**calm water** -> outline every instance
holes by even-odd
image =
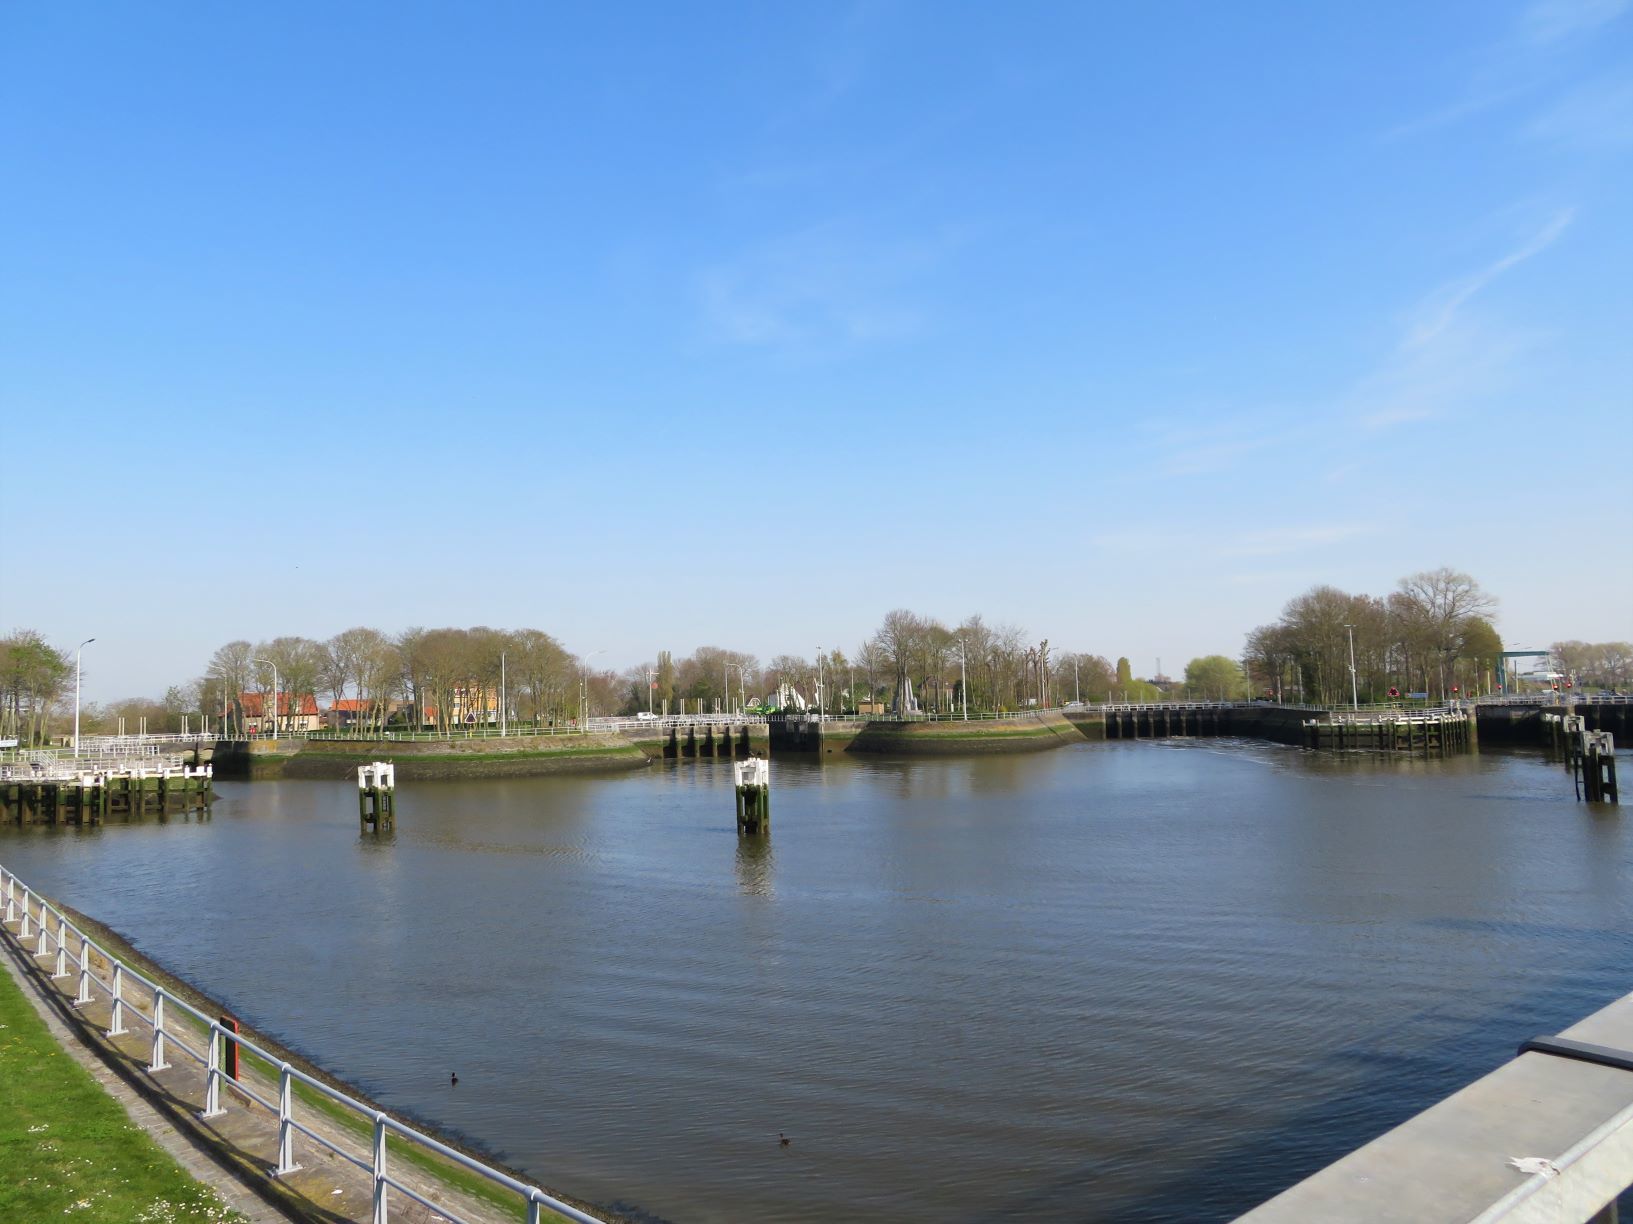
[[[1531,755],[1486,755],[1438,762],[1344,759],[1265,745],[1197,742],[1084,745],[1019,760],[775,762],[770,840],[738,841],[726,766],[684,761],[619,778],[404,785],[395,840],[358,839],[352,783],[225,784],[213,820],[67,831],[0,829],[0,859],[29,881],[116,927],[165,964],[390,1106],[454,1129],[567,1192],[667,1220],[1220,1219],[1245,1209],[1504,1060],[1523,1037],[1564,1027],[1633,987],[1633,829],[1625,816],[1576,804],[1564,772]]]

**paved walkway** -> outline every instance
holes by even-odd
[[[1596,1061],[1556,1053],[1526,1052],[1242,1217],[1241,1224],[1301,1224],[1315,1220],[1336,1224],[1564,1224],[1579,1221],[1616,1224],[1615,1198],[1633,1182],[1633,1066],[1633,997],[1630,993],[1574,1025],[1560,1036]]]
[[[207,1120],[199,1118],[207,1084],[204,1067],[172,1044],[168,1057],[171,1067],[156,1073],[147,1072],[152,1036],[146,1024],[126,1018],[127,1034],[110,1038],[111,1003],[93,983],[94,1001],[76,1006],[77,971],[70,960],[68,977],[52,980],[54,954],[36,959],[34,938],[22,944],[15,922],[0,925],[0,959],[67,1052],[109,1091],[131,1117],[194,1177],[218,1190],[229,1205],[254,1222],[292,1220],[331,1223],[372,1220],[372,1175],[304,1136],[296,1136],[295,1158],[302,1168],[278,1178],[270,1175],[277,1162],[277,1118],[224,1080],[219,1096],[226,1112]],[[430,1201],[448,1207],[445,1215],[394,1192],[390,1204],[391,1220],[418,1224],[460,1219],[476,1224],[521,1220],[524,1215],[520,1195],[509,1212],[474,1198],[395,1158],[390,1173]],[[310,1106],[298,1108],[299,1121],[368,1165],[370,1140],[345,1129]],[[246,1067],[242,1081],[262,1098],[277,1101],[277,1081]],[[125,999],[151,1015],[151,997],[145,989],[130,983]],[[112,970],[92,952],[92,971],[107,981]],[[203,1037],[180,1029],[194,1049],[204,1049]],[[179,1027],[174,1012],[167,1020],[167,1030]],[[400,1143],[392,1140],[393,1157]]]

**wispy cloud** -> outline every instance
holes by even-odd
[[[1215,526],[1220,535],[1200,549],[1196,532],[1166,527],[1129,527],[1098,533],[1089,540],[1090,546],[1105,552],[1124,555],[1184,555],[1190,558],[1228,562],[1293,556],[1371,534],[1378,529],[1369,522],[1327,522],[1285,528],[1232,530],[1227,527]]]
[[[1325,548],[1340,542],[1366,535],[1377,529],[1372,524],[1348,522],[1252,531],[1229,537],[1213,550],[1216,557],[1223,559],[1262,558],[1294,554],[1317,548]]]
[[[1201,424],[1166,421],[1154,422],[1148,430],[1151,443],[1160,457],[1158,461],[1161,474],[1176,477],[1192,477],[1230,470],[1245,460],[1286,440],[1288,432],[1277,423],[1266,420],[1262,409],[1249,419],[1220,414]]]
[[[1450,327],[1465,304],[1506,272],[1541,253],[1556,242],[1574,220],[1575,208],[1566,208],[1559,211],[1538,231],[1514,249],[1473,274],[1451,282],[1431,293],[1417,312],[1418,318],[1403,342],[1403,350],[1420,349],[1432,342]]]
[[[1382,134],[1385,142],[1414,137],[1568,85],[1575,79],[1570,71],[1577,49],[1592,41],[1585,37],[1626,15],[1633,0],[1539,0],[1524,10],[1509,32],[1488,44],[1465,72],[1461,94],[1434,110],[1401,122]]]
[[[1573,223],[1575,208],[1560,208],[1510,250],[1469,275],[1456,278],[1428,293],[1412,312],[1397,349],[1354,385],[1342,401],[1344,414],[1372,432],[1433,419],[1501,388],[1512,365],[1531,343],[1529,338],[1486,321],[1466,319],[1470,303],[1503,275],[1553,246]]]
[[[832,222],[768,240],[704,269],[697,285],[706,333],[712,340],[727,344],[815,352],[911,337],[926,328],[929,314],[915,291],[962,241],[952,230],[925,237],[886,239],[863,236],[854,225]]]
[[[1531,44],[1549,46],[1597,29],[1623,15],[1629,9],[1629,0],[1537,0],[1522,13],[1518,25],[1519,35]]]
[[[1426,345],[1402,350],[1356,384],[1343,399],[1342,415],[1375,432],[1435,419],[1501,390],[1514,363],[1529,343],[1526,339],[1488,326],[1451,328]]]
[[[1568,93],[1529,122],[1521,132],[1526,138],[1586,153],[1617,153],[1633,148],[1633,80],[1617,77],[1587,82]]]

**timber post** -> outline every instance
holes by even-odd
[[[394,763],[376,762],[358,767],[360,833],[369,831],[371,824],[375,833],[394,830],[395,816]]]
[[[769,828],[769,762],[759,756],[733,763],[736,800],[736,819],[739,834],[767,832]]]
[[[1603,731],[1585,732],[1581,733],[1582,749],[1582,770],[1584,797],[1589,802],[1619,803],[1619,799],[1614,752],[1614,741],[1612,733]]]

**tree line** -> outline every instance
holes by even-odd
[[[1489,690],[1504,647],[1490,619],[1498,602],[1469,575],[1444,567],[1403,577],[1394,591],[1383,597],[1350,593],[1323,584],[1289,600],[1277,622],[1254,629],[1247,637],[1244,664],[1252,685],[1273,698],[1328,705],[1389,700],[1390,693],[1424,692],[1437,699]]]
[[[198,685],[200,711],[224,717],[229,731],[241,731],[247,723],[244,695],[254,692],[263,706],[275,675],[279,693],[278,716],[286,720],[326,696],[330,703],[351,702],[349,723],[361,729],[378,731],[405,722],[446,732],[456,725],[497,720],[502,693],[507,715],[524,722],[558,723],[579,717],[581,693],[604,700],[610,682],[606,674],[585,675],[582,662],[549,634],[537,629],[501,630],[486,627],[426,629],[415,627],[394,635],[359,625],[324,641],[292,636],[256,643],[238,639],[215,650]]]
[[[1623,642],[1589,643],[1577,640],[1554,642],[1550,648],[1551,660],[1560,673],[1584,686],[1626,691],[1633,686],[1633,643]]]
[[[81,722],[86,733],[109,733],[125,718],[127,729],[180,730],[183,720],[207,716],[231,733],[242,733],[267,701],[276,667],[282,717],[317,704],[348,703],[348,722],[366,732],[407,725],[448,731],[463,723],[499,721],[501,693],[508,722],[564,725],[589,714],[738,711],[756,701],[775,704],[786,685],[832,714],[915,709],[943,714],[1016,710],[1075,701],[1230,700],[1251,695],[1322,704],[1388,700],[1390,689],[1441,698],[1493,689],[1502,643],[1491,621],[1497,602],[1471,576],[1445,567],[1407,576],[1386,596],[1371,596],[1319,585],[1287,602],[1278,620],[1251,631],[1241,660],[1215,654],[1189,661],[1182,681],[1136,677],[1127,658],[1063,649],[1014,625],[989,623],[978,613],[952,623],[899,607],[853,649],[821,648],[808,655],[780,654],[763,664],[753,653],[706,645],[678,660],[669,651],[624,672],[591,666],[600,652],[578,655],[538,629],[411,628],[395,634],[360,625],[323,640],[293,636],[229,642],[213,652],[200,678],[168,688],[164,696],[84,706]],[[74,657],[31,629],[0,637],[0,736],[38,745],[49,739],[55,718],[71,722]],[[1633,646],[1626,642],[1592,643],[1571,640],[1553,643],[1551,666],[1589,687],[1626,688],[1633,684]]]

